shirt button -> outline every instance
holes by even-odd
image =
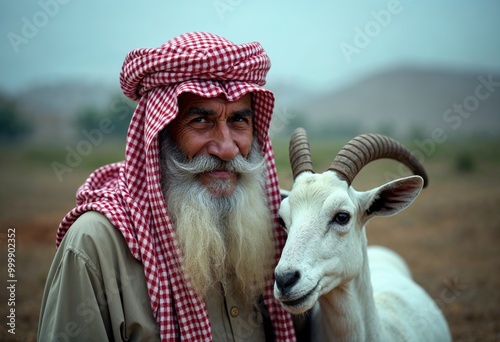
[[[239,309],[235,306],[233,306],[230,310],[230,314],[233,318],[237,317],[239,313]]]

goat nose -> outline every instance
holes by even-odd
[[[292,271],[281,274],[276,274],[276,284],[278,288],[282,294],[286,294],[297,282],[300,278],[300,272],[296,270]]]

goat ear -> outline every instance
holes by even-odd
[[[409,206],[416,198],[422,189],[423,185],[423,179],[419,176],[410,176],[408,177],[389,182],[375,189],[369,191],[365,193],[366,196],[362,208],[364,209],[366,219],[376,216],[390,216],[396,214]]]

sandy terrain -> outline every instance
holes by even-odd
[[[473,173],[461,174],[445,163],[430,162],[428,166],[431,181],[430,185],[409,209],[392,218],[377,218],[367,228],[370,243],[386,245],[396,250],[408,261],[416,279],[431,295],[442,309],[448,321],[455,341],[500,341],[500,248],[500,165],[496,163],[480,163]],[[54,252],[54,236],[59,220],[73,205],[76,188],[89,171],[75,171],[60,183],[48,167],[18,169],[3,167],[2,174],[4,180],[0,197],[2,210],[0,230],[0,279],[3,285],[0,291],[0,310],[1,314],[0,341],[35,341],[40,302],[45,280]],[[16,229],[16,335],[7,333],[8,295],[6,284],[7,234],[9,226]],[[381,182],[379,171],[375,166],[375,171],[366,170],[354,184],[360,189]],[[281,178],[284,185],[290,184],[289,173],[285,172]]]

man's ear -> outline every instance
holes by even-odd
[[[423,185],[423,179],[419,176],[411,176],[393,181],[392,181],[372,190],[365,192],[362,201],[362,209],[365,213],[365,219],[367,220],[375,216],[391,216],[401,211],[410,205],[418,195],[422,189]]]

